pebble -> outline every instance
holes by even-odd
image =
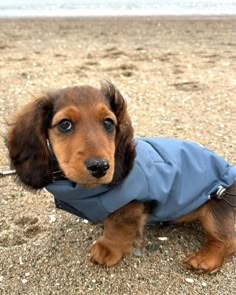
[[[192,284],[194,281],[193,279],[189,278],[185,278],[185,281]]]
[[[20,255],[19,260],[20,265],[23,265],[22,255],[21,257]]]
[[[49,215],[49,223],[54,223],[56,221],[56,217],[53,215]]]
[[[23,279],[21,280],[23,284],[25,284],[29,281],[27,279]]]
[[[161,245],[153,243],[151,244],[150,244],[145,247],[148,252],[155,252],[161,249]]]
[[[157,238],[161,241],[165,241],[169,239],[166,237],[159,237]]]
[[[142,255],[141,250],[139,248],[135,248],[137,249],[134,249],[133,254],[134,256],[139,257]]]

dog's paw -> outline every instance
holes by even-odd
[[[98,239],[100,240],[95,241],[90,250],[90,259],[92,262],[97,263],[101,265],[103,264],[107,266],[112,266],[116,264],[122,257],[123,255],[121,250],[110,245],[103,240],[103,238]]]
[[[218,255],[207,248],[204,248],[188,256],[185,261],[187,265],[187,268],[191,269],[199,273],[214,273],[218,271],[221,267],[223,264],[224,258],[222,255]]]

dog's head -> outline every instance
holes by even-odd
[[[20,180],[26,185],[36,189],[43,187],[52,181],[54,169],[52,154],[54,154],[62,171],[67,178],[77,183],[88,186],[96,186],[102,184],[114,184],[120,182],[129,172],[133,164],[135,153],[133,138],[133,130],[124,99],[118,90],[110,83],[104,83],[100,90],[89,86],[72,87],[56,91],[39,98],[27,105],[23,109],[16,117],[8,133],[6,142],[12,164]]]

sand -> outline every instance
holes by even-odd
[[[208,146],[223,156],[232,163],[236,165],[236,124],[235,120],[236,108],[236,18],[151,18],[133,18],[28,19],[20,20],[14,19],[0,20],[0,133],[4,135],[12,114],[18,110],[34,96],[46,90],[79,84],[98,86],[101,80],[111,79],[127,100],[135,131],[135,136],[172,136],[193,140]],[[226,260],[222,269],[214,275],[199,275],[186,269],[183,262],[186,255],[198,248],[205,240],[205,236],[197,223],[183,225],[152,228],[146,228],[141,257],[127,256],[118,264],[111,268],[94,265],[89,261],[89,246],[102,232],[102,225],[92,225],[76,217],[59,210],[55,210],[52,196],[44,191],[36,193],[25,190],[11,177],[0,178],[0,294],[174,294],[236,294],[236,283],[235,256]],[[0,138],[0,168],[7,168],[9,163],[3,138]],[[161,241],[157,237],[167,237]]]

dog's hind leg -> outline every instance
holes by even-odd
[[[212,200],[193,212],[178,219],[177,221],[190,221],[196,219],[200,220],[201,223],[207,234],[208,241],[205,247],[187,257],[186,262],[188,267],[193,269],[200,273],[206,272],[215,273],[223,264],[225,257],[233,254],[236,250],[235,225],[235,208],[233,208],[222,199],[220,200]],[[236,194],[236,182],[226,191],[232,194]],[[236,196],[226,196],[232,205],[236,204]]]

